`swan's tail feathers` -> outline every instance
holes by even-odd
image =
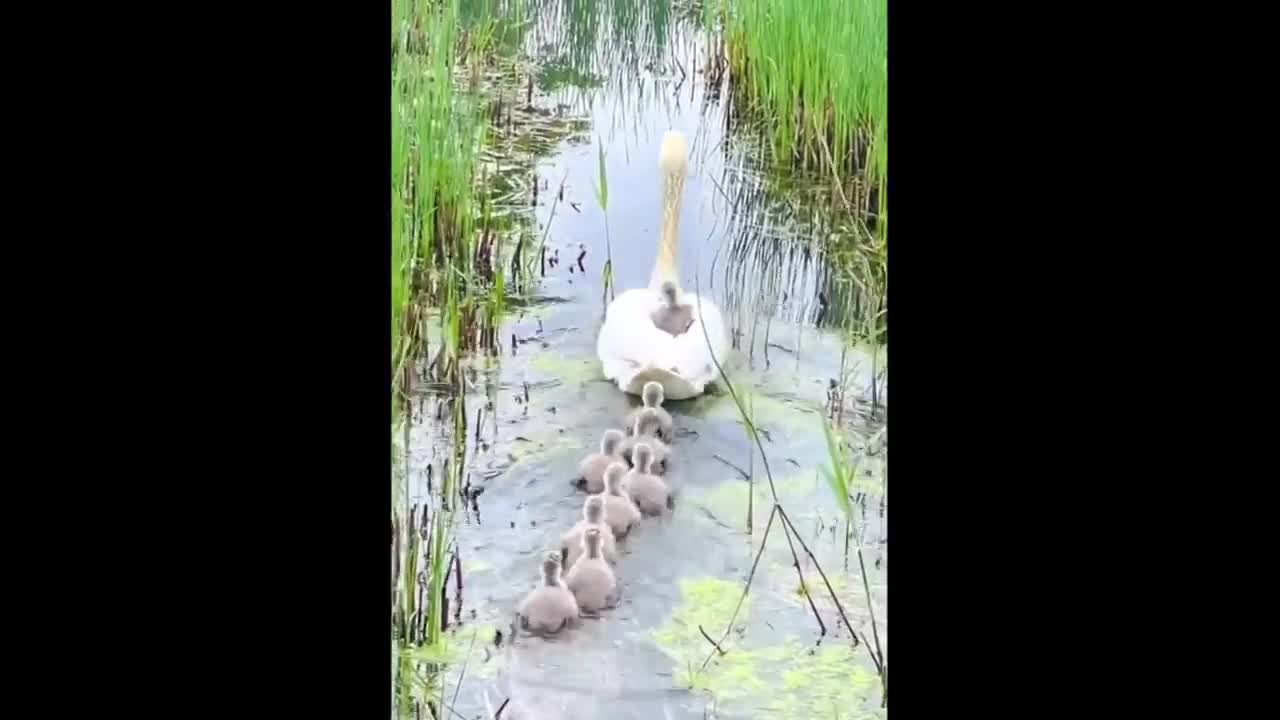
[[[687,171],[688,157],[688,145],[684,134],[678,131],[667,131],[664,136],[660,151],[659,165],[664,174],[670,176],[674,175],[682,178]]]
[[[703,394],[705,383],[697,382],[670,371],[650,366],[640,370],[627,377],[618,378],[616,382],[621,390],[631,395],[642,397],[644,385],[650,382],[657,382],[662,385],[664,392],[664,398],[668,400],[681,400],[693,398]]]

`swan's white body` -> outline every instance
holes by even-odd
[[[679,292],[678,303],[691,307],[693,322],[686,331],[674,337],[654,324],[650,314],[664,306],[660,286],[668,281],[679,284],[676,262],[676,247],[681,195],[687,164],[687,142],[679,132],[667,132],[660,153],[660,166],[665,176],[664,220],[656,259],[649,287],[624,291],[609,305],[597,342],[597,350],[605,376],[626,393],[641,396],[645,382],[656,381],[662,385],[666,399],[680,400],[700,396],[719,373],[711,355],[723,364],[729,339],[719,309],[710,298]]]
[[[716,379],[718,372],[708,349],[708,337],[718,360],[724,358],[726,334],[718,307],[705,298],[701,300],[701,313],[697,312],[699,299],[692,295],[681,296],[681,302],[693,306],[693,323],[685,333],[674,337],[657,328],[650,319],[650,314],[662,305],[657,288],[627,290],[610,304],[598,341],[598,352],[605,376],[616,383],[623,392],[640,396],[646,382],[655,381],[662,384],[666,399],[678,400],[695,397],[703,393],[707,384]]]

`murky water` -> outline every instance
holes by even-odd
[[[883,712],[870,646],[887,649],[884,447],[867,441],[881,429],[885,400],[883,380],[871,411],[872,362],[868,353],[845,348],[839,333],[814,326],[827,310],[828,272],[812,235],[821,231],[820,191],[800,185],[769,193],[749,141],[725,134],[725,108],[705,88],[703,33],[678,9],[654,21],[653,3],[600,3],[592,21],[567,3],[546,4],[523,40],[539,70],[531,99],[540,112],[558,117],[564,131],[515,203],[532,203],[532,182],[538,182],[535,243],[550,218],[546,272],[525,309],[512,312],[499,334],[502,354],[468,361],[466,480],[479,495],[458,517],[455,537],[462,567],[461,605],[450,579],[450,665],[445,678],[445,701],[464,718],[487,717],[506,701],[502,718],[640,718],[860,717]],[[720,642],[761,544],[773,505],[763,459],[753,448],[733,402],[725,391],[668,406],[679,430],[670,476],[678,502],[671,517],[648,520],[622,544],[616,572],[624,594],[620,607],[551,641],[510,635],[514,606],[538,582],[540,558],[580,516],[585,495],[569,485],[578,461],[638,403],[602,378],[594,348],[601,320],[606,216],[595,199],[599,142],[604,148],[609,186],[608,229],[617,292],[648,284],[661,218],[657,148],[666,129],[684,131],[692,146],[680,228],[679,264],[684,288],[702,287],[724,310],[738,341],[725,370],[752,403],[778,496],[798,534],[819,561],[860,641],[855,646],[813,562],[794,540],[805,582],[827,632],[824,639],[800,584],[780,518],[775,517],[748,596],[720,655],[701,632]],[[820,423],[832,412],[832,381],[844,389],[841,416],[859,461],[853,538],[846,547],[844,518],[819,468],[829,462]],[[425,501],[427,467],[438,481],[452,429],[434,420],[441,401],[427,389],[416,399],[409,458],[411,500]],[[874,632],[855,548],[863,551],[876,622]],[[631,22],[629,37],[610,29]],[[629,22],[613,16],[635,11]]]

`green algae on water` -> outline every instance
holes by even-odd
[[[697,579],[685,579],[680,582],[682,601],[665,624],[654,633],[654,639],[660,649],[671,657],[676,666],[677,683],[691,687],[695,685],[697,670],[711,648],[702,635],[700,627],[715,638],[719,636],[732,616],[742,592],[741,584],[711,577]],[[748,616],[751,599],[749,594],[744,600],[735,622],[743,624]]]
[[[604,379],[597,361],[594,357],[573,359],[563,354],[555,352],[540,352],[530,361],[529,366],[539,373],[562,381],[567,384],[580,384]]]
[[[707,511],[721,523],[745,532],[749,490],[748,483],[741,481],[735,471],[726,467],[726,475],[732,477],[707,490],[692,489],[688,491],[689,501]],[[818,499],[821,503],[825,498],[815,498],[817,485],[812,471],[789,476],[775,481],[779,499],[788,508],[796,508],[787,512],[795,520],[810,516],[813,506],[809,499]],[[762,469],[757,465],[754,487],[755,496],[751,505],[753,512],[753,526],[760,529],[764,526],[772,509],[772,495]]]
[[[879,679],[874,671],[861,664],[853,648],[847,642],[832,642],[816,648],[810,643],[792,637],[771,645],[753,646],[750,618],[751,593],[746,596],[732,631],[721,645],[726,654],[719,655],[702,634],[703,629],[713,638],[721,637],[742,593],[742,584],[711,578],[682,580],[682,602],[653,637],[659,648],[673,660],[676,685],[713,694],[721,708],[766,710],[782,717],[837,717],[877,717]],[[702,664],[710,654],[712,658],[704,670]]]

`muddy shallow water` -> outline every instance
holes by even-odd
[[[887,554],[883,477],[886,447],[864,452],[868,439],[882,428],[884,387],[878,388],[879,413],[870,412],[871,357],[851,348],[843,362],[841,335],[814,327],[823,268],[820,253],[806,250],[808,207],[802,190],[781,198],[732,192],[752,182],[751,155],[724,137],[724,109],[704,98],[700,33],[673,18],[643,71],[623,82],[611,76],[605,53],[592,62],[602,85],[587,92],[571,86],[533,94],[534,104],[583,123],[536,166],[538,233],[551,218],[547,256],[559,259],[535,288],[531,305],[511,312],[499,334],[502,353],[468,360],[466,481],[479,493],[471,506],[458,512],[455,533],[464,579],[459,608],[451,578],[445,699],[462,718],[485,717],[507,700],[502,718],[642,718],[859,717],[882,714],[879,683],[868,647],[876,636],[888,656],[885,578]],[[669,478],[678,495],[672,516],[646,520],[624,543],[616,571],[623,593],[620,607],[548,641],[510,634],[514,605],[538,582],[540,558],[580,516],[585,495],[569,485],[579,459],[598,445],[602,430],[617,426],[637,402],[602,377],[594,343],[601,319],[606,218],[595,200],[599,141],[605,148],[609,190],[608,224],[617,292],[648,284],[661,216],[657,154],[663,131],[683,130],[691,144],[690,174],[684,189],[679,255],[682,284],[691,291],[697,282],[722,308],[740,340],[725,368],[739,391],[750,398],[780,502],[826,573],[861,641],[855,646],[814,565],[797,542],[801,572],[828,633],[824,639],[802,590],[779,519],[775,519],[747,598],[719,657],[698,627],[719,643],[757,554],[773,504],[764,468],[724,387],[696,400],[667,403],[678,428]],[[832,380],[845,386],[843,425],[860,463],[854,503],[855,531],[846,556],[845,521],[820,468],[829,462],[820,423],[829,412]],[[440,399],[427,389],[416,398],[408,451],[410,501],[425,502],[427,467],[438,481],[452,429],[434,420]],[[874,632],[855,550],[862,547],[877,622]],[[755,204],[734,209],[734,195]],[[747,533],[749,499],[754,531]]]

